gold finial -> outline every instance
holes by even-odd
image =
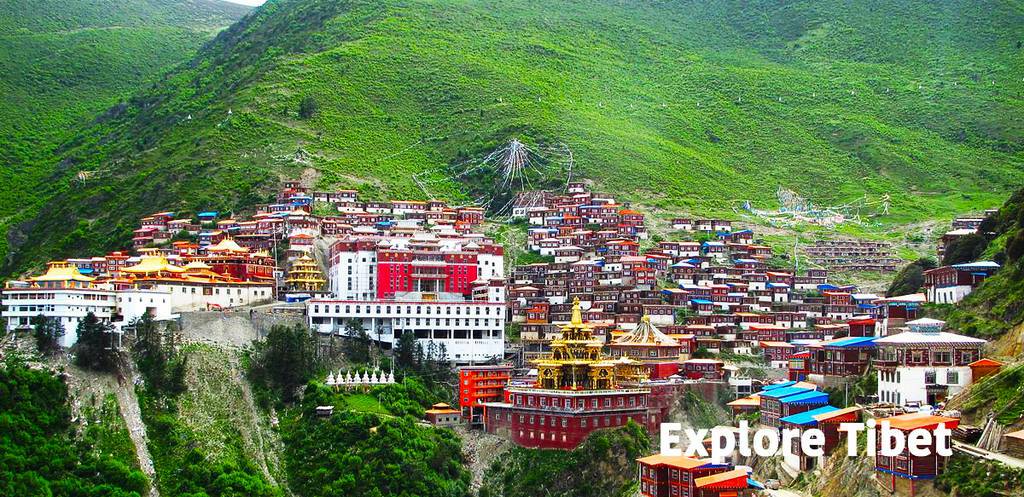
[[[579,297],[574,298],[571,320],[571,325],[582,325],[583,323],[581,307]]]
[[[645,314],[645,315],[642,316],[642,322],[646,324],[650,324],[650,316]]]

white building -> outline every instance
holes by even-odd
[[[480,236],[441,237],[429,233],[419,232],[411,236],[385,235],[350,236],[331,245],[328,273],[329,290],[336,298],[347,300],[370,300],[387,297],[399,291],[452,292],[470,295],[472,281],[480,279],[504,278],[504,260],[502,247]],[[380,278],[379,271],[388,273]]]
[[[170,307],[169,311],[154,308],[154,312],[172,312],[205,311],[215,309],[224,309],[273,301],[273,281],[240,281],[212,271],[205,263],[195,261],[183,267],[171,265],[165,257],[158,256],[144,256],[137,265],[122,268],[123,272],[134,276],[133,286],[169,295]]]
[[[92,312],[101,322],[110,323],[114,315],[116,305],[115,292],[108,286],[100,286],[92,284],[94,279],[81,274],[77,267],[66,262],[51,262],[46,273],[23,282],[11,282],[2,292],[3,319],[7,330],[30,329],[32,318],[41,315],[56,319],[66,332],[59,342],[62,347],[69,347],[77,341],[77,328],[81,320]]]
[[[116,291],[117,310],[116,314],[119,319],[114,323],[116,327],[120,328],[131,323],[145,314],[149,314],[154,321],[164,321],[176,319],[179,315],[172,313],[172,297],[171,292],[154,289],[131,288]]]
[[[437,346],[444,344],[449,360],[459,363],[480,362],[504,356],[505,302],[467,301],[449,294],[410,293],[401,295],[393,300],[378,300],[372,301],[319,299],[307,301],[307,311],[310,327],[322,333],[344,335],[348,332],[349,320],[358,320],[371,338],[385,344],[395,346],[403,333],[413,333],[425,349],[431,341]]]
[[[943,331],[945,322],[927,318],[908,322],[906,331],[879,338],[874,342],[878,348],[878,357],[875,363],[878,373],[878,391],[879,401],[903,405],[914,403],[935,405],[957,394],[972,382],[972,371],[968,364],[980,359],[984,340]]]

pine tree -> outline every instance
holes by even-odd
[[[424,362],[425,358],[425,354],[424,349],[422,345],[423,344],[416,340],[415,359],[415,369],[419,372],[423,371]]]
[[[102,371],[111,371],[115,369],[117,351],[113,345],[114,333],[112,326],[99,320],[91,311],[79,323],[77,328],[76,363],[82,367]]]
[[[289,401],[293,399],[297,388],[307,382],[316,372],[319,365],[319,359],[317,355],[317,339],[308,329],[301,325],[290,327],[278,325],[273,327],[263,341],[256,343],[250,368],[250,373],[254,380],[262,381],[281,392],[282,400]]]
[[[370,338],[360,320],[351,320],[347,323],[346,338],[344,349],[345,354],[349,361],[356,363],[367,363],[370,359]]]
[[[417,342],[413,331],[405,331],[399,338],[398,344],[395,353],[397,364],[401,367],[410,369],[415,367]]]
[[[60,347],[59,342],[61,337],[65,336],[65,330],[62,324],[55,318],[45,316],[41,314],[32,319],[37,348],[41,354],[48,355],[57,351]]]

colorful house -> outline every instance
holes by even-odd
[[[933,435],[929,456],[912,456],[907,449],[895,457],[891,457],[881,454],[881,430],[876,430],[876,450],[875,459],[876,478],[881,485],[892,492],[913,497],[924,481],[932,480],[943,471],[948,459],[938,454],[938,442]],[[959,425],[959,419],[920,413],[909,413],[879,420],[879,422],[888,422],[891,428],[900,430],[906,433],[919,429],[933,431],[942,424],[948,429],[953,430]]]
[[[850,423],[855,422],[859,419],[860,407],[851,407],[842,409],[829,405],[825,405],[814,409],[787,416],[781,418],[780,422],[783,429],[795,429],[802,433],[806,430],[812,428],[817,428],[822,431],[825,436],[823,448],[824,456],[818,458],[809,456],[803,453],[800,439],[793,439],[790,450],[784,452],[784,462],[794,469],[800,471],[812,470],[823,463],[825,458],[843,441],[843,434],[839,430],[840,423]]]
[[[665,456],[658,454],[637,459],[640,485],[640,495],[646,497],[662,497],[666,496],[685,497],[751,497],[756,486],[749,478],[749,473],[744,469],[735,469],[729,464],[715,464],[709,459],[700,459],[684,456]]]

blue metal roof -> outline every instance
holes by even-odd
[[[813,416],[821,414],[825,414],[834,411],[839,410],[839,408],[830,405],[827,405],[808,411],[780,418],[779,421],[804,426],[817,426],[817,421]]]
[[[820,284],[816,286],[819,291],[828,290],[834,290],[840,288],[836,286],[829,284]]]
[[[815,391],[807,388],[790,386],[762,392],[759,394],[763,397],[778,399],[790,396],[795,396],[813,392]]]
[[[786,381],[765,386],[762,389],[762,391],[767,391],[791,386],[796,384],[798,382],[790,380],[791,381]]]
[[[960,270],[983,269],[996,269],[1000,267],[1000,264],[990,261],[977,261],[975,262],[951,265],[953,267]]]
[[[691,302],[696,304],[701,305],[713,304],[713,302],[709,300],[701,299],[691,299],[690,303]]]
[[[217,211],[208,211],[204,212],[201,212],[197,214],[200,217],[215,217],[219,214],[218,213]]]
[[[787,396],[779,399],[780,402],[784,404],[803,404],[826,403],[829,401],[829,397],[827,393],[818,391],[806,391],[808,392]]]
[[[831,343],[824,344],[830,347],[859,347],[874,346],[874,342],[877,337],[872,336],[868,337],[851,337],[840,339]]]

